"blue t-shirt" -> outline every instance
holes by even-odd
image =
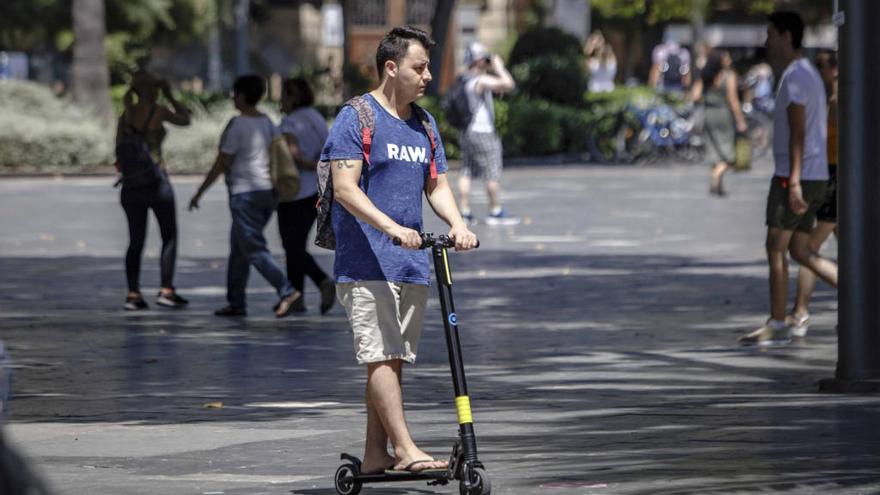
[[[408,120],[404,121],[392,116],[370,95],[365,95],[375,114],[375,125],[370,155],[370,166],[365,161],[363,166],[368,167],[369,183],[366,194],[376,207],[400,225],[422,232],[422,196],[426,181],[430,176],[431,145],[425,130],[414,109]],[[381,280],[428,285],[430,279],[428,253],[423,250],[408,250],[394,245],[388,236],[352,215],[338,202],[333,203],[332,217],[336,243],[334,270],[336,282],[371,281]],[[321,154],[321,160],[363,160],[362,142],[356,111],[347,105],[338,114]],[[438,174],[448,171],[445,154],[434,118],[429,115],[436,141],[435,162]]]

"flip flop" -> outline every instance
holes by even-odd
[[[448,468],[426,468],[421,470],[417,470],[411,469],[418,464],[436,462],[436,459],[423,459],[421,460],[417,460],[410,463],[401,469],[390,469],[385,472],[399,472],[416,473],[420,473],[430,471],[444,471]]]

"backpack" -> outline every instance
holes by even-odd
[[[280,202],[288,202],[296,200],[300,190],[300,175],[299,170],[293,158],[290,153],[287,142],[282,134],[274,135],[274,125],[271,120],[267,117],[270,127],[270,143],[269,147],[270,167],[270,173],[276,198]]]
[[[317,207],[315,244],[320,247],[331,250],[335,250],[336,242],[332,219],[332,210],[334,201],[331,165],[331,160],[320,160],[317,166],[318,196]],[[356,111],[360,129],[362,147],[364,159],[361,174],[365,192],[369,189],[369,171],[372,139],[375,132],[375,115],[372,107],[364,96],[356,96],[342,106],[350,106]],[[413,102],[412,107],[417,114],[428,136],[431,145],[430,176],[433,180],[437,178],[437,172],[435,160],[436,142],[434,130],[427,113],[420,107]]]
[[[153,105],[144,124],[140,130],[130,123],[126,122],[123,132],[115,149],[116,159],[122,176],[121,181],[124,187],[144,187],[153,185],[162,179],[162,171],[158,164],[154,161],[146,137],[148,127],[157,109]]]
[[[676,88],[681,88],[683,84],[683,75],[681,71],[683,67],[683,60],[677,52],[674,52],[669,54],[664,65],[663,76],[663,85],[665,89]]]
[[[467,93],[466,85],[472,79],[463,75],[458,77],[454,84],[442,97],[440,104],[447,121],[456,128],[460,130],[466,130],[472,120],[474,112]]]

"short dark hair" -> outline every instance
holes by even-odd
[[[417,41],[427,50],[431,49],[435,46],[435,42],[428,33],[420,29],[410,26],[405,26],[394,28],[383,37],[378,47],[376,55],[376,64],[378,77],[381,83],[383,78],[384,66],[385,62],[390,60],[397,63],[404,57],[412,41]]]
[[[251,74],[238,77],[235,81],[233,87],[234,93],[243,95],[246,103],[249,105],[256,105],[265,93],[266,89],[266,84],[263,78],[257,75]]]
[[[315,99],[313,90],[307,81],[301,77],[285,79],[283,85],[284,90],[289,93],[296,96],[291,104],[293,104],[292,109],[311,106],[314,104]]]
[[[804,23],[800,15],[794,12],[778,11],[768,15],[768,20],[779,34],[790,33],[793,48],[797,50],[801,48],[804,29]]]

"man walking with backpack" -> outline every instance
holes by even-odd
[[[686,48],[680,46],[668,33],[662,43],[656,46],[652,52],[652,65],[649,72],[648,85],[661,91],[683,91],[691,85],[691,59],[690,54]]]
[[[330,196],[323,188],[332,183],[331,216],[333,240],[326,244],[321,223],[329,220],[319,212],[318,244],[336,249],[334,270],[338,297],[345,309],[352,328],[357,362],[366,366],[367,378],[365,399],[367,412],[366,442],[361,474],[379,473],[392,468],[415,472],[446,467],[446,461],[435,460],[416,446],[405,421],[401,386],[403,363],[415,363],[428,293],[429,275],[428,252],[421,250],[422,204],[423,193],[434,210],[451,227],[448,233],[455,240],[457,250],[471,249],[478,243],[459,213],[446,173],[447,163],[434,119],[414,103],[431,81],[428,53],[434,42],[425,32],[412,27],[393,28],[379,44],[376,59],[380,83],[376,90],[352,100],[339,112],[324,147],[318,172],[321,202]],[[390,440],[393,454],[386,449]]]
[[[469,45],[465,52],[465,62],[468,68],[462,79],[468,104],[472,111],[470,120],[462,130],[460,138],[462,157],[462,166],[459,179],[460,209],[464,218],[471,224],[474,219],[470,205],[471,177],[482,175],[485,183],[490,209],[485,223],[492,225],[517,225],[520,219],[508,215],[503,208],[501,202],[501,189],[499,181],[502,170],[502,144],[496,132],[494,120],[493,94],[508,92],[515,88],[515,82],[499,56],[490,54],[482,44],[475,42]]]

